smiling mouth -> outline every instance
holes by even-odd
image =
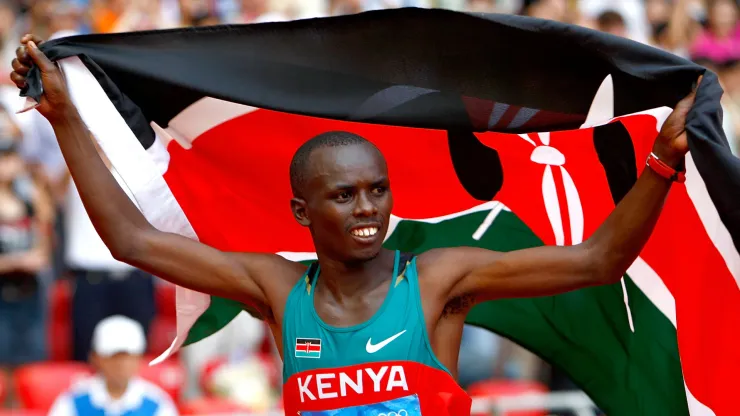
[[[375,236],[379,230],[379,227],[375,226],[368,226],[354,229],[349,232],[354,236],[361,238],[369,238]]]

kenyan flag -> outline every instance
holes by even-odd
[[[61,65],[78,109],[145,216],[159,229],[184,235],[222,250],[272,252],[300,262],[316,258],[309,234],[291,218],[288,170],[291,155],[306,139],[330,130],[347,130],[373,141],[387,157],[396,205],[386,247],[419,253],[434,247],[466,245],[505,251],[541,245],[578,245],[592,234],[636,181],[664,119],[704,68],[647,46],[572,26],[512,16],[476,16],[440,10],[406,9],[284,23],[75,37],[50,42],[41,48]],[[687,182],[674,185],[654,234],[621,283],[550,297],[502,300],[477,306],[466,320],[514,340],[566,372],[608,415],[735,415],[734,388],[740,369],[738,330],[740,326],[740,198],[740,160],[732,156],[721,129],[720,88],[715,75],[707,71],[687,123],[691,151],[687,158]],[[247,306],[177,288],[178,336],[162,358],[219,330]],[[316,346],[296,340],[295,353],[312,353]],[[28,95],[38,95],[40,86],[32,82]]]

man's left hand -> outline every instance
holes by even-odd
[[[680,101],[666,120],[654,145],[653,151],[659,159],[674,168],[678,166],[688,151],[688,142],[685,127],[685,123],[687,115],[694,103],[696,92],[703,76],[700,76],[693,91]]]

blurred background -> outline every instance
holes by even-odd
[[[180,414],[233,414],[238,411],[263,413],[280,408],[281,364],[266,326],[244,312],[219,334],[187,348],[160,366],[148,367],[145,363],[168,348],[175,332],[175,299],[173,286],[114,260],[95,232],[66,169],[49,124],[35,112],[15,115],[21,102],[7,75],[21,35],[32,32],[46,39],[80,33],[103,33],[235,23],[265,22],[348,14],[377,9],[404,7],[444,8],[461,11],[521,14],[581,25],[657,47],[694,61],[718,73],[723,87],[724,129],[734,153],[738,155],[740,126],[740,45],[739,6],[737,0],[0,0],[0,167],[0,409],[8,414],[45,415],[56,401],[52,415],[66,414],[57,398],[77,379],[100,369],[92,359],[95,328],[104,318],[120,314],[138,323],[147,340],[144,353],[135,353],[135,375],[162,388]],[[460,381],[476,398],[521,392],[578,392],[566,377],[526,351],[486,331],[468,327],[464,332],[459,363]],[[520,413],[516,416],[538,416],[546,413]]]

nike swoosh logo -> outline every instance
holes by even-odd
[[[371,354],[372,354],[380,350],[386,346],[407,331],[404,330],[392,336],[377,344],[372,344],[370,337],[368,340],[366,346],[366,351]]]

